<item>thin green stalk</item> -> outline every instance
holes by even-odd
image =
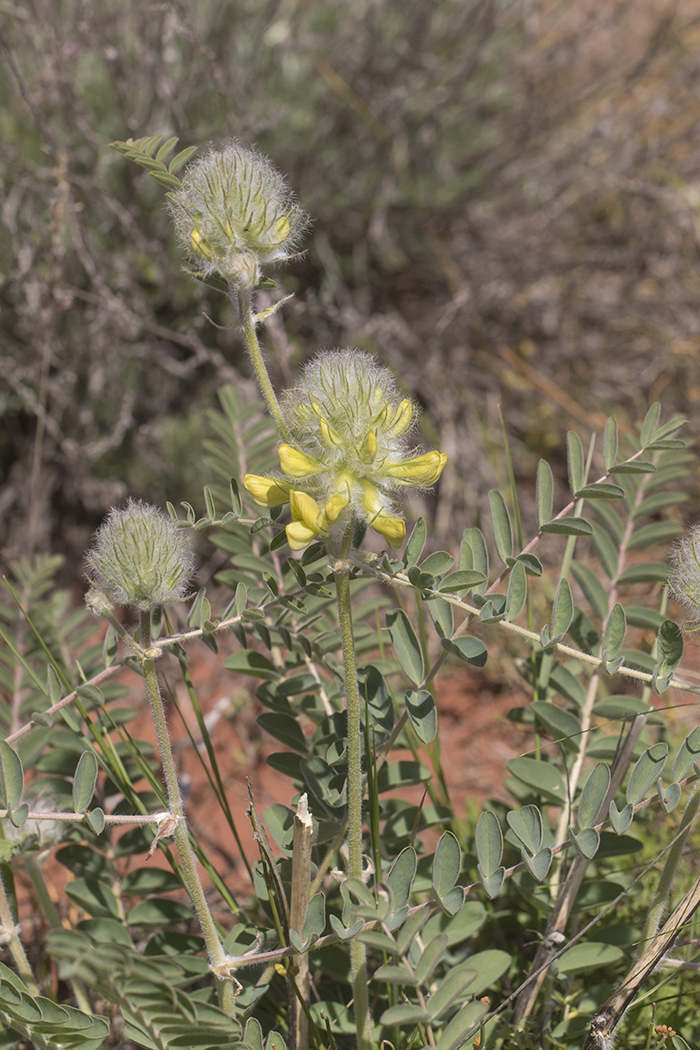
[[[347,782],[348,816],[347,836],[349,877],[362,880],[362,802],[363,796],[362,773],[361,703],[357,682],[357,671],[351,608],[349,556],[352,544],[353,523],[351,522],[343,538],[340,555],[335,568],[335,579],[339,620],[341,630],[347,710],[348,773]],[[351,969],[358,1050],[371,1050],[372,1044],[367,983],[366,947],[355,937],[350,943]]]
[[[222,944],[207,901],[197,869],[196,858],[190,842],[167,725],[166,717],[151,648],[151,611],[143,611],[140,616],[140,643],[144,652],[142,663],[148,696],[155,725],[168,801],[169,812],[175,826],[172,835],[180,860],[184,882],[197,914],[204,939],[211,969],[219,977],[226,972],[227,955]],[[221,1007],[232,1017],[236,1014],[234,990],[231,979],[217,979],[217,990]]]
[[[20,976],[33,996],[40,994],[32,969],[19,936],[19,929],[12,914],[1,871],[0,872],[0,944],[4,945],[9,949]]]
[[[261,392],[282,439],[287,442],[291,441],[291,433],[285,420],[278,400],[271,383],[257,336],[255,320],[252,305],[252,297],[250,291],[243,291],[239,289],[236,295],[236,304],[238,308],[245,345],[255,372]]]

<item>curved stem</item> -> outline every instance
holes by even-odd
[[[200,880],[193,848],[190,842],[171,744],[169,737],[165,712],[151,649],[151,611],[143,611],[140,615],[140,642],[143,652],[142,665],[158,743],[170,814],[174,828],[172,834],[180,859],[184,882],[196,912],[204,939],[211,969],[218,977],[225,969],[228,957],[223,947]],[[232,1017],[236,1014],[234,991],[232,981],[218,978],[217,990],[221,1007]]]
[[[353,631],[350,586],[350,564],[348,560],[352,544],[353,523],[351,522],[343,538],[340,555],[334,570],[339,619],[342,640],[347,716],[348,773],[347,780],[348,815],[347,843],[348,849],[348,878],[362,880],[362,801],[363,797],[362,768],[361,702],[357,682],[357,670]],[[358,1050],[371,1050],[372,1045],[367,982],[366,948],[356,937],[350,943],[351,967]]]
[[[238,290],[236,305],[238,309],[245,345],[255,372],[261,392],[282,439],[287,442],[291,441],[291,433],[284,418],[280,405],[271,383],[257,336],[255,320],[252,307],[252,296],[250,292]]]

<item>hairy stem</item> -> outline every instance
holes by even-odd
[[[348,812],[347,844],[348,848],[348,874],[350,878],[362,880],[362,802],[363,796],[362,773],[361,704],[357,681],[357,673],[352,618],[350,587],[350,565],[347,559],[351,549],[353,526],[351,521],[343,539],[340,557],[335,564],[335,581],[342,642],[347,714],[348,770],[347,784]],[[371,1050],[372,1042],[367,983],[366,947],[355,937],[350,944],[351,968],[358,1050]]]
[[[269,411],[283,440],[287,442],[291,441],[291,433],[284,418],[280,405],[271,383],[257,336],[255,319],[253,314],[251,293],[237,290],[236,297],[236,304],[239,310],[240,322],[246,348],[253,366],[260,389]]]
[[[165,712],[151,648],[151,611],[144,611],[140,617],[140,643],[144,654],[142,662],[147,691],[155,726],[168,801],[168,807],[174,826],[172,834],[180,859],[184,881],[197,915],[205,942],[210,967],[218,977],[226,971],[227,955],[222,944],[207,901],[198,872],[194,851],[190,842],[171,744],[169,737]],[[236,1016],[235,999],[231,981],[218,979],[217,990],[221,1007],[231,1016]]]
[[[9,949],[20,976],[32,995],[39,995],[39,989],[35,980],[32,969],[19,936],[19,928],[14,922],[1,871],[0,873],[0,945],[5,945]]]

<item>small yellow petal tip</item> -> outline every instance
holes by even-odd
[[[256,503],[262,506],[269,507],[280,506],[289,501],[290,484],[278,479],[250,474],[246,474],[243,481],[245,488],[249,491]]]
[[[281,468],[286,475],[296,478],[300,478],[315,474],[324,466],[315,458],[287,444],[281,444],[278,450],[278,454]]]

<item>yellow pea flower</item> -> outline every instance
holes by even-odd
[[[278,451],[281,469],[286,474],[294,478],[300,478],[317,473],[323,469],[323,464],[317,459],[287,444],[281,444]]]
[[[244,486],[251,494],[256,503],[262,506],[269,507],[281,506],[288,501],[291,484],[273,477],[267,477],[250,474],[246,474],[244,478]]]

